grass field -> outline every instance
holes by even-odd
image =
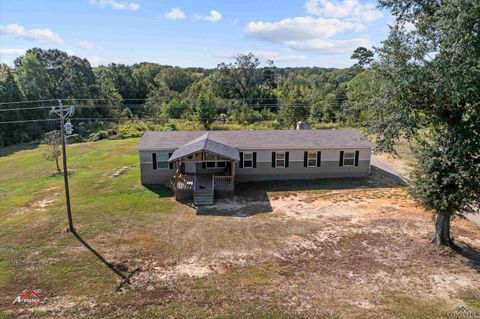
[[[66,231],[66,218],[62,176],[55,173],[55,165],[42,158],[43,145],[24,145],[0,149],[0,318],[74,317],[177,318],[441,318],[454,307],[464,304],[473,311],[480,311],[480,262],[431,245],[432,220],[429,214],[416,207],[403,189],[383,176],[375,175],[368,179],[282,183],[261,183],[240,185],[236,197],[219,200],[216,206],[196,211],[191,207],[173,202],[170,189],[162,187],[146,188],[139,183],[138,157],[135,151],[136,139],[75,144],[68,147],[72,208],[77,231],[105,260],[129,266],[126,273],[133,273],[130,284],[117,291],[120,279]],[[480,228],[463,219],[455,219],[453,225],[455,240],[477,256],[480,248]],[[36,306],[12,303],[21,292],[41,289],[42,303]]]

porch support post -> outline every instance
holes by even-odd
[[[177,161],[175,161],[173,162],[174,176],[173,180],[174,182],[174,188],[176,194],[177,192],[178,178],[177,165]]]
[[[236,166],[235,161],[231,161],[231,165],[232,169],[231,171],[232,175],[232,185],[234,191],[235,188],[235,164]]]

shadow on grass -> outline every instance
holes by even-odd
[[[468,259],[471,267],[479,272],[480,272],[480,250],[478,249],[465,244],[453,244],[452,247],[453,250],[460,255]]]
[[[92,247],[78,234],[76,230],[72,231],[72,233],[79,242],[86,248],[91,252],[105,265],[118,276],[122,279],[116,290],[120,292],[125,284],[130,284],[130,279],[135,273],[139,271],[139,267],[128,273],[128,266],[122,263],[120,264],[114,264],[109,262],[99,253]]]
[[[214,216],[247,217],[259,214],[272,212],[272,208],[269,197],[269,193],[283,193],[304,192],[321,193],[333,190],[352,189],[385,188],[393,188],[406,186],[401,180],[390,175],[374,169],[369,177],[363,178],[343,178],[329,179],[268,181],[241,183],[237,184],[235,192],[235,197],[223,200],[217,200],[213,206],[197,207],[197,215]]]
[[[5,157],[14,154],[14,153],[26,150],[30,150],[38,148],[39,144],[37,143],[25,143],[23,144],[18,144],[4,147],[0,147],[0,157]]]
[[[63,179],[63,171],[59,171],[61,172],[55,172],[46,177],[49,177],[47,178],[59,179]],[[75,172],[74,170],[69,169],[67,173],[69,178],[70,177],[73,176]]]
[[[231,198],[228,197],[223,200],[220,200],[221,204],[217,205],[202,207],[197,207],[197,216],[214,216],[237,217],[248,217],[260,214],[271,213],[273,209],[270,203],[267,192],[257,192],[254,198],[245,194]]]
[[[405,185],[402,181],[390,175],[376,169],[372,169],[370,176],[363,178],[337,178],[325,179],[303,180],[273,181],[241,183],[237,185],[236,195],[253,199],[257,197],[261,198],[265,198],[264,193],[273,192],[294,192],[298,191],[317,192],[325,192],[333,190],[350,189],[385,188],[391,188],[404,187]]]
[[[158,195],[159,198],[172,197],[173,195],[173,190],[170,188],[166,186],[162,185],[144,185],[145,188],[154,193]]]

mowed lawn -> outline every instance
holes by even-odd
[[[218,200],[216,206],[200,210],[173,201],[171,191],[164,187],[145,187],[140,184],[138,156],[135,150],[137,139],[68,145],[68,152],[72,206],[75,225],[79,235],[109,262],[129,267],[124,273],[132,274],[131,284],[118,289],[121,280],[65,230],[67,225],[62,175],[55,173],[55,165],[41,157],[44,146],[24,145],[0,149],[0,318],[34,317],[57,318],[75,317],[100,318],[367,318],[443,318],[457,306],[465,305],[472,311],[480,311],[480,262],[477,258],[480,247],[480,228],[463,219],[456,218],[453,223],[453,235],[458,243],[470,250],[467,257],[431,245],[432,216],[415,205],[402,187],[385,177],[374,173],[370,179],[248,184],[238,186],[237,197]],[[12,303],[22,292],[41,289],[42,303],[36,306]]]

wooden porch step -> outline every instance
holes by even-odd
[[[194,193],[199,194],[208,194],[213,193],[213,190],[211,189],[198,189],[194,191]]]
[[[200,206],[213,205],[214,203],[214,191],[209,189],[202,189],[198,190],[194,190],[194,203],[196,206]]]

